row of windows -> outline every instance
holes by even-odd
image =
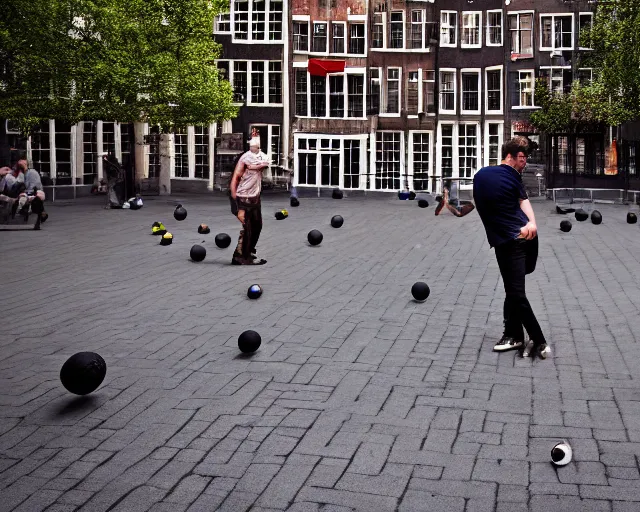
[[[483,43],[488,46],[502,46],[506,35],[511,52],[522,57],[533,56],[534,40],[539,40],[539,51],[572,50],[583,31],[591,26],[593,19],[593,12],[538,14],[539,36],[535,38],[534,29],[535,11],[504,11],[500,9],[483,11],[441,11],[439,20],[434,19],[433,9],[411,9],[374,13],[370,30],[370,49],[375,50],[424,50],[438,41],[441,47],[481,48]],[[349,21],[311,20],[309,16],[293,16],[293,48],[295,52],[344,55],[363,55],[367,52],[365,16],[351,16]],[[230,13],[217,15],[214,26],[214,33],[231,33],[235,42],[282,42],[283,5],[281,0],[232,0]]]
[[[345,72],[320,76],[310,75],[305,68],[294,68],[295,104],[295,115],[301,117],[328,118],[361,118],[370,113],[399,116],[403,111],[408,115],[436,112],[436,71],[424,69],[409,70],[403,78],[403,69],[399,67],[369,68],[368,72],[363,68],[347,68]],[[460,114],[479,115],[483,110],[488,114],[502,114],[504,101],[504,77],[502,65],[483,69],[439,69],[438,74],[438,111],[443,114]],[[534,108],[535,70],[520,70],[509,73],[511,96],[509,104],[512,108]],[[545,78],[552,92],[566,92],[573,81],[571,67],[540,67],[538,77]],[[592,80],[592,69],[579,69],[576,79],[584,83]],[[368,90],[365,95],[365,83],[368,74]]]
[[[220,60],[216,62],[224,77],[233,85],[235,102],[244,103],[248,105],[282,105],[282,61],[236,60]]]
[[[457,11],[441,11],[440,28],[440,47],[457,47],[459,42],[461,48],[478,48],[482,46],[483,37],[482,28],[485,27],[486,46],[503,46],[503,10],[491,10],[485,12],[485,22],[483,26],[483,11],[464,11],[459,15]],[[575,17],[574,13],[560,13],[556,14],[539,14],[539,51],[568,50],[574,49],[576,36]],[[521,12],[507,12],[506,30],[511,53],[520,55],[521,57],[532,56],[534,51],[534,11],[523,11]],[[591,27],[593,20],[593,12],[578,13],[577,37],[580,37],[583,32]]]
[[[397,131],[379,131],[375,133],[372,168],[370,176],[366,156],[368,152],[368,139],[367,135],[353,136],[340,136],[301,134],[295,136],[294,179],[296,185],[338,187],[348,189],[400,190],[406,187],[418,191],[432,191],[434,176],[471,178],[482,165],[497,165],[500,161],[500,150],[503,140],[503,122],[486,122],[484,128],[484,146],[479,123],[441,123],[438,128],[436,148],[432,131],[409,131],[405,148],[405,133]]]

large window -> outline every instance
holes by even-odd
[[[471,178],[478,168],[478,160],[477,156],[478,146],[478,126],[475,124],[467,124],[461,123],[458,127],[458,145],[459,167],[459,177]]]
[[[280,125],[269,125],[270,132],[270,143],[269,148],[270,160],[273,165],[280,165],[280,152],[281,142]]]
[[[420,49],[424,48],[425,31],[424,28],[424,10],[415,9],[411,11],[411,26],[410,41],[409,48],[414,49]]]
[[[486,44],[489,46],[501,46],[503,43],[503,17],[502,10],[492,10],[487,12],[487,39]]]
[[[391,12],[390,17],[390,48],[396,49],[400,49],[404,47],[404,11],[399,11],[395,12]]]
[[[435,70],[422,70],[422,96],[420,99],[420,111],[422,112],[435,113]]]
[[[332,22],[331,26],[332,28],[332,45],[331,52],[335,54],[344,54],[346,51],[345,41],[346,31],[346,24],[343,22]]]
[[[389,114],[400,114],[400,68],[387,68],[385,104],[385,108],[384,113]]]
[[[299,52],[309,52],[309,21],[293,21],[293,50]]]
[[[323,53],[328,52],[328,43],[327,22],[313,22],[312,51],[318,53]]]
[[[544,15],[540,14],[541,36],[541,50],[565,50],[573,48],[573,14],[550,15]]]
[[[311,94],[311,117],[326,117],[326,77],[322,76],[314,76],[310,76]]]
[[[571,67],[540,67],[540,78],[543,78],[547,83],[550,90],[554,94],[562,94],[570,90],[572,79]]]
[[[427,191],[430,189],[429,184],[429,173],[431,157],[430,152],[431,145],[429,132],[411,132],[410,150],[412,171],[413,171],[413,190],[420,191]]]
[[[250,103],[257,104],[261,104],[265,103],[265,82],[264,78],[265,72],[265,63],[261,61],[251,61],[251,96]]]
[[[249,105],[271,105],[280,106],[282,102],[282,63],[278,61],[239,61],[218,61],[218,67],[233,85],[234,93],[234,101],[238,103],[245,103]]]
[[[269,61],[269,103],[277,104],[282,103],[282,65],[280,61]]]
[[[71,150],[71,138],[72,130],[70,124],[55,120],[55,145],[56,167],[56,184],[64,185],[65,184],[72,184],[71,177],[71,167],[72,163]],[[115,153],[115,140],[113,150]],[[113,123],[104,123],[109,124],[113,127]]]
[[[232,80],[234,91],[234,101],[239,102],[244,102],[248,99],[247,90],[247,85],[248,81],[247,74],[247,61],[235,61],[233,64],[233,76]]]
[[[338,136],[305,134],[295,138],[295,173],[297,185],[308,186],[342,187],[348,189],[354,189],[361,188],[360,176],[367,159],[360,158],[366,150],[366,135],[356,136]]]
[[[503,123],[496,123],[488,122],[486,125],[485,139],[486,145],[485,154],[486,156],[485,161],[487,166],[495,166],[500,164],[501,160],[501,150],[503,135],[502,133],[503,129]]]
[[[177,130],[174,134],[174,147],[175,155],[174,176],[177,178],[189,178],[188,159],[188,145],[187,141],[188,139],[186,130],[182,129],[183,130]]]
[[[485,71],[486,91],[486,109],[487,113],[492,113],[490,112],[498,113],[502,111],[502,68],[495,69],[490,68]]]
[[[533,107],[534,85],[534,74],[533,70],[522,70],[511,74],[513,82],[512,97],[511,107],[529,107]]]
[[[364,75],[347,75],[348,89],[348,117],[354,117],[359,118],[364,117]]]
[[[402,154],[401,141],[402,132],[393,132],[377,131],[376,134],[375,189],[380,190],[399,190],[401,186],[401,156]]]
[[[449,70],[445,71],[440,71],[440,112],[455,113],[456,109],[455,99],[456,99],[456,70]]]
[[[380,113],[381,84],[380,77],[380,68],[370,68],[369,73],[369,84],[367,114],[370,115],[376,115]]]
[[[209,131],[207,126],[194,126],[195,140],[195,178],[204,179],[209,179]]]
[[[446,46],[455,47],[457,44],[457,11],[441,11],[441,16],[440,25],[441,29],[440,38],[440,46]]]
[[[373,25],[371,35],[371,48],[380,49],[385,47],[385,21],[386,13],[373,13]]]
[[[344,117],[344,75],[331,75],[329,78],[329,93],[330,97],[329,104],[330,107],[329,112],[330,117]]]
[[[308,116],[307,88],[307,69],[295,69],[295,114],[298,116]]]
[[[462,32],[461,47],[466,48],[472,47],[477,48],[481,46],[481,23],[482,13],[474,11],[472,12],[468,12],[462,11]]]
[[[160,133],[159,126],[151,126],[149,129],[150,141],[148,158],[149,156],[148,175],[149,178],[159,178],[160,174],[160,166],[161,168],[159,145]]]
[[[233,34],[233,40],[237,42],[282,42],[283,4],[281,0],[236,0],[231,3],[234,13]],[[226,27],[224,17],[214,26],[214,32],[224,32]]]
[[[345,118],[361,118],[365,117],[364,108],[365,103],[364,82],[364,73],[354,73],[332,74],[325,77],[308,75],[307,70],[297,68],[295,72],[295,111],[297,116]],[[311,105],[311,113],[309,114],[307,108],[307,94],[309,94]]]
[[[480,113],[480,71],[463,71],[461,73],[462,108],[462,113]]]
[[[420,86],[419,79],[419,71],[409,71],[407,74],[406,101],[406,106],[407,114],[412,115],[417,115],[419,106],[419,90]]]
[[[514,13],[508,15],[510,38],[510,50],[512,54],[516,54],[522,56],[533,56],[533,13]]]
[[[447,178],[453,177],[453,164],[454,124],[442,124],[440,128],[441,132],[441,172],[442,177]]]
[[[231,33],[231,28],[230,13],[221,13],[215,17],[214,24],[214,33]]]
[[[365,27],[364,23],[358,23],[350,22],[348,26],[349,28],[349,39],[348,43],[349,49],[349,54],[360,55],[365,54]]]
[[[89,121],[85,121],[82,123],[83,135],[83,179],[82,184],[86,185],[93,184],[97,176],[97,137],[96,122]]]

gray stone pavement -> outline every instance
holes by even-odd
[[[565,235],[550,202],[534,203],[542,238],[538,268],[528,281],[528,295],[553,347],[553,359],[532,362],[513,353],[495,354],[491,348],[501,333],[503,291],[498,269],[476,212],[462,220],[392,199],[303,199],[284,222],[273,219],[275,208],[289,206],[285,197],[269,196],[263,206],[265,225],[258,251],[269,264],[255,268],[229,266],[232,249],[216,249],[213,235],[224,230],[236,238],[239,226],[223,197],[149,198],[141,211],[104,211],[101,200],[49,205],[50,218],[41,232],[0,233],[0,255],[3,265],[0,359],[0,511],[292,511],[544,511],[592,510],[617,512],[640,510],[640,313],[640,226],[625,224],[625,207],[601,206],[604,224],[578,223]],[[68,394],[59,383],[59,368],[72,353],[85,350],[99,351],[109,366],[104,385],[83,399]],[[549,463],[550,447],[563,438],[573,444],[574,462],[556,471]],[[247,328],[261,333],[263,345],[252,357],[240,356],[236,337]],[[161,247],[149,231],[154,220],[162,220],[175,237],[173,246]],[[424,303],[413,303],[409,289],[416,280],[429,282],[432,296]],[[206,239],[207,259],[198,265],[189,261],[189,248]],[[189,212],[186,222],[175,222],[171,211],[180,198]],[[308,246],[305,234],[316,227],[326,236],[319,247]],[[251,283],[261,283],[265,294],[256,302],[245,297]],[[330,228],[329,218],[338,212],[346,219],[342,229]],[[203,237],[195,232],[199,222],[208,222],[213,232]]]

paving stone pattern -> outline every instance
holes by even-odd
[[[491,351],[502,330],[502,281],[476,212],[463,219],[417,207],[415,202],[367,198],[303,199],[284,221],[275,221],[273,212],[289,204],[285,197],[268,196],[263,203],[265,226],[258,250],[269,264],[254,268],[229,266],[232,249],[218,250],[212,239],[223,230],[236,239],[239,226],[223,197],[149,198],[141,211],[104,211],[101,200],[49,205],[50,219],[41,232],[0,233],[0,252],[3,264],[0,372],[0,511],[288,511],[292,512],[385,511],[497,512],[590,510],[616,512],[640,510],[640,357],[637,349],[640,336],[640,227],[625,224],[626,208],[602,205],[603,225],[576,222],[571,233],[561,233],[551,202],[534,203],[542,237],[538,268],[528,281],[528,294],[553,350],[553,359],[537,362]],[[71,354],[86,350],[98,351],[109,364],[104,385],[92,395],[74,398],[59,383],[59,368]],[[574,448],[574,462],[556,471],[549,463],[551,446],[566,438]],[[244,357],[237,348],[237,336],[246,329],[258,330],[264,343],[257,353]],[[158,219],[174,234],[174,244],[161,248],[149,228]],[[431,295],[425,303],[414,303],[409,288],[417,279],[430,283]],[[198,265],[189,260],[189,247],[206,239],[207,259]],[[178,224],[171,215],[178,200],[188,208],[188,219]],[[312,228],[323,230],[324,242],[313,248],[305,240]],[[263,297],[251,302],[245,292],[253,282],[264,286]],[[342,229],[329,227],[334,213],[345,217]],[[211,235],[196,234],[201,221],[211,225]]]

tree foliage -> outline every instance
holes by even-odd
[[[16,119],[26,134],[42,120],[54,118],[71,124],[83,119],[127,122],[142,121],[160,125],[163,131],[191,124],[205,124],[233,117],[237,113],[232,103],[232,89],[228,81],[220,79],[214,60],[219,55],[220,47],[213,39],[212,31],[214,15],[229,8],[229,0],[5,0],[0,15],[0,59],[5,65],[0,68],[0,118]]]

